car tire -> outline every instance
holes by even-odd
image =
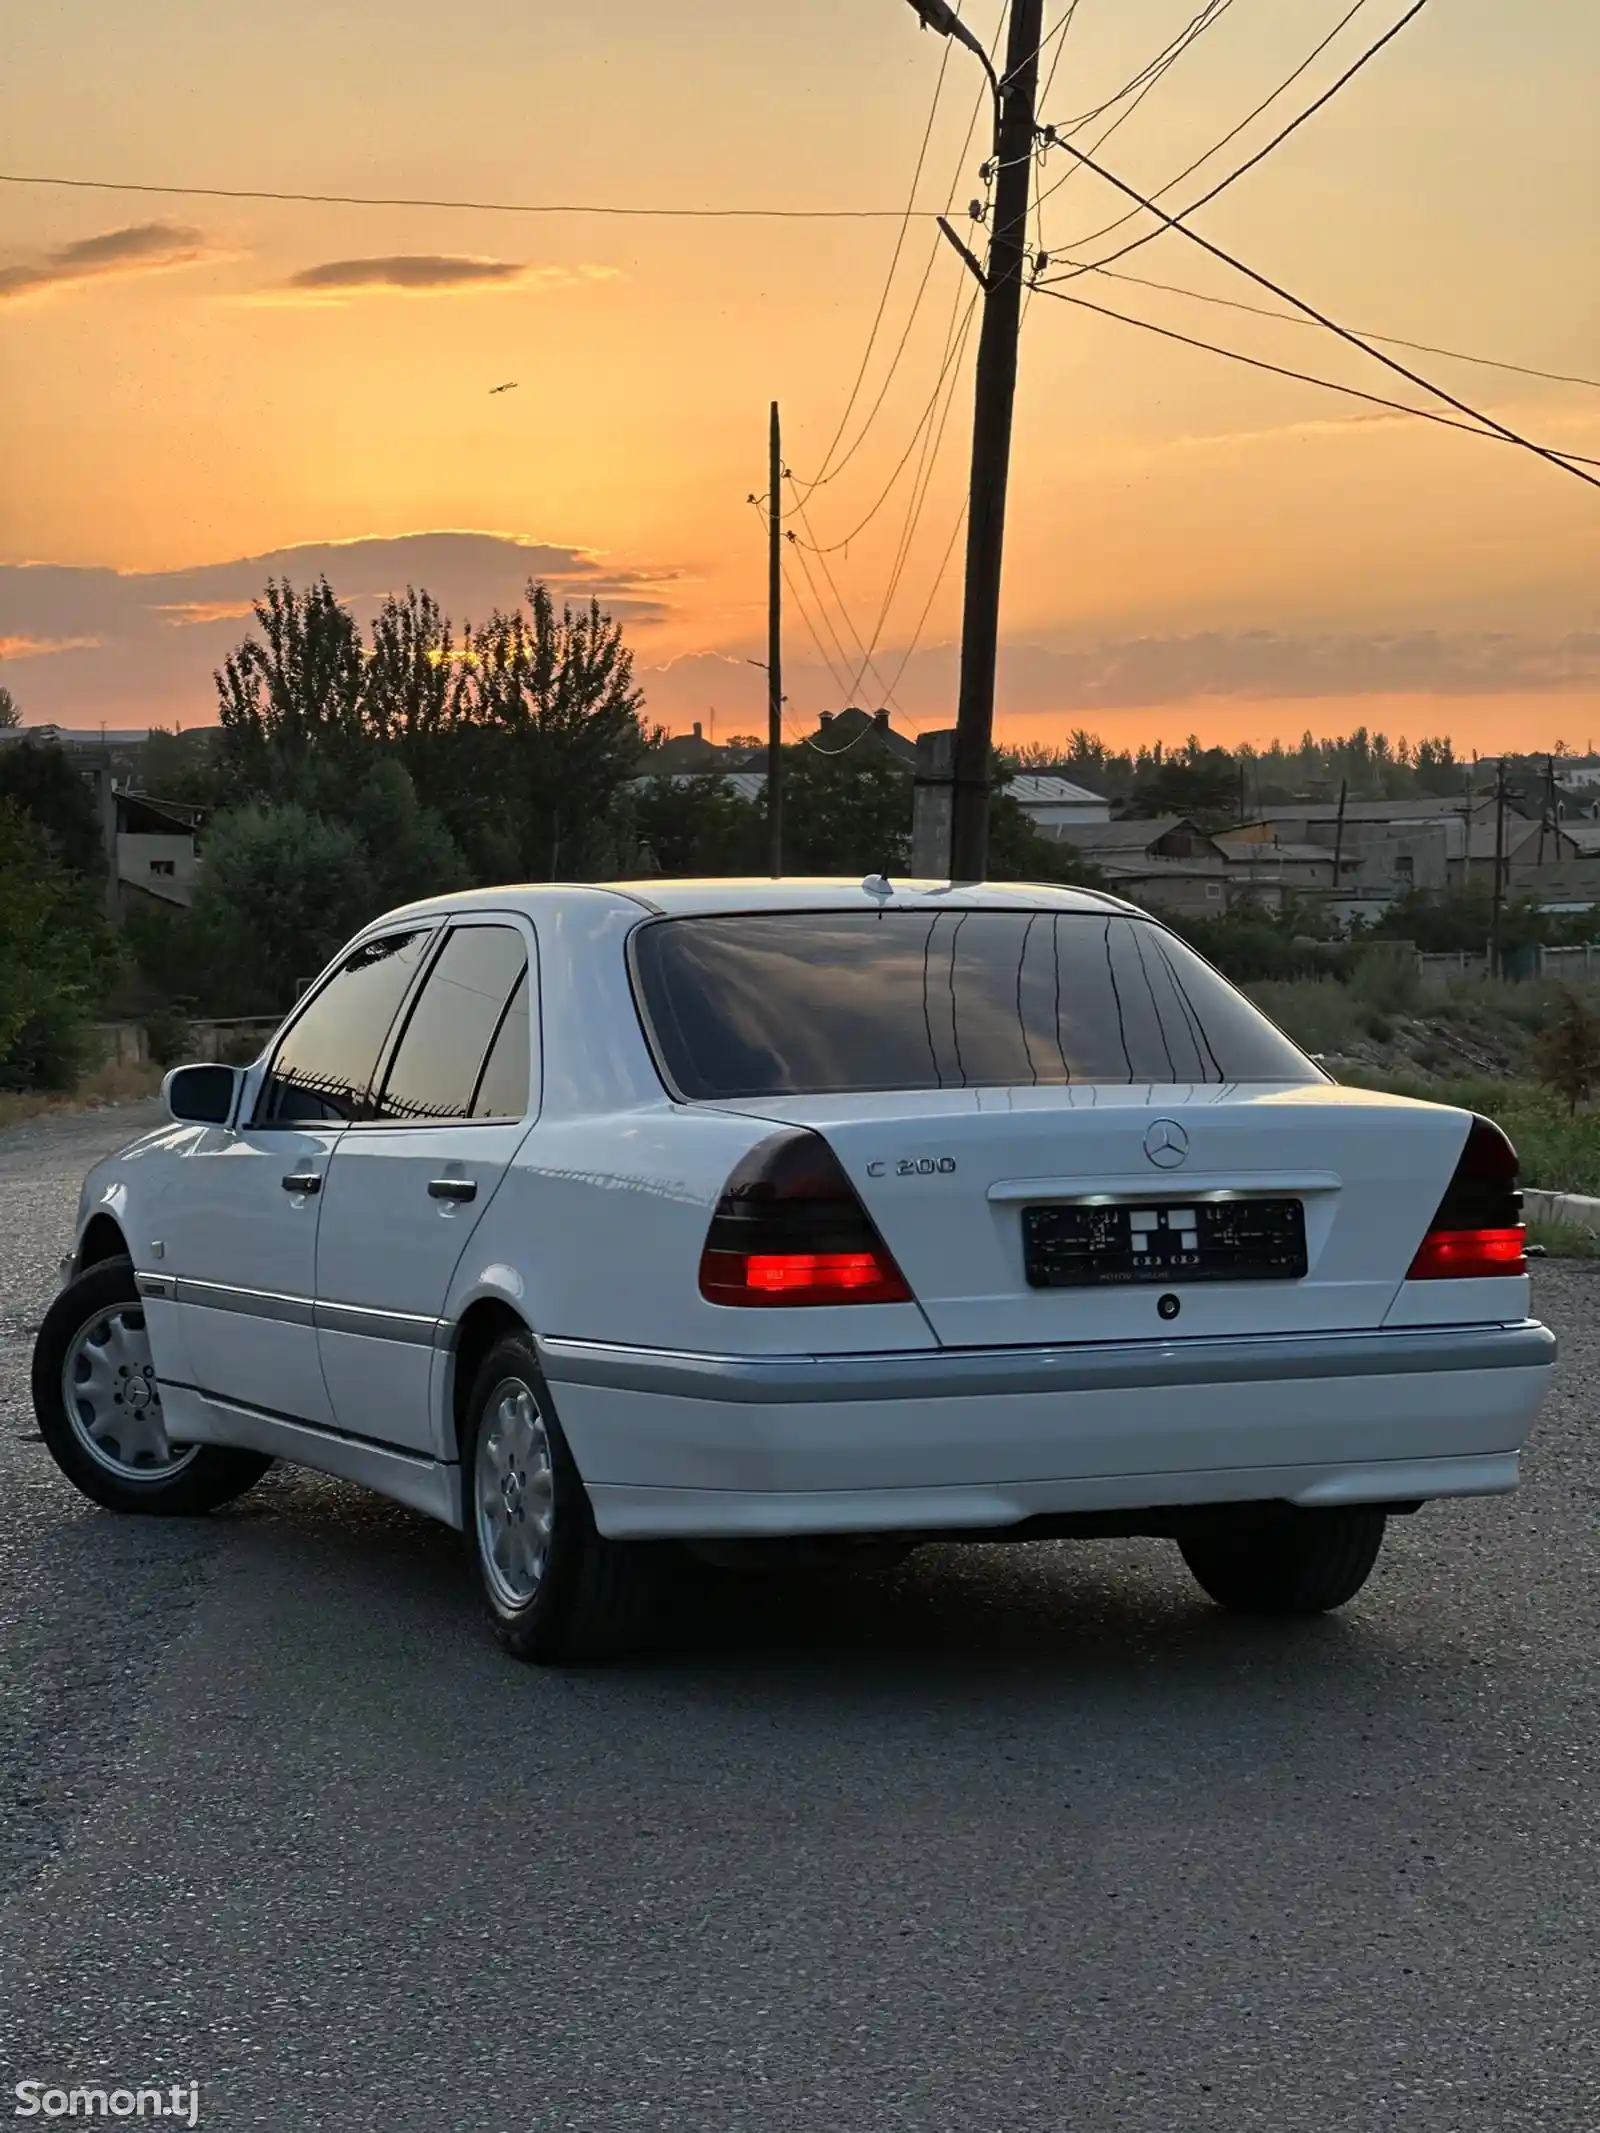
[[[58,1467],[81,1493],[105,1508],[121,1512],[176,1516],[200,1516],[244,1494],[274,1463],[268,1455],[229,1447],[171,1445],[166,1438],[160,1391],[131,1260],[121,1256],[97,1262],[66,1285],[50,1305],[36,1338],[32,1362],[32,1396],[40,1432]]]
[[[1229,1611],[1264,1616],[1312,1616],[1340,1608],[1358,1594],[1374,1568],[1384,1537],[1387,1516],[1380,1507],[1358,1506],[1308,1509],[1291,1508],[1259,1525],[1242,1526],[1233,1532],[1186,1539],[1179,1543],[1187,1567],[1211,1599]]]
[[[609,1542],[596,1528],[588,1495],[560,1425],[530,1337],[510,1335],[496,1345],[477,1372],[460,1441],[463,1525],[469,1562],[500,1643],[513,1655],[536,1664],[573,1664],[616,1658],[640,1646],[656,1615],[667,1552],[660,1544]]]

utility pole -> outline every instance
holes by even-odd
[[[1552,756],[1547,753],[1546,766],[1546,785],[1544,805],[1541,811],[1540,834],[1537,863],[1542,869],[1545,853],[1545,837],[1547,824],[1552,829],[1558,828],[1558,806],[1556,796],[1556,784]],[[1559,858],[1560,847],[1558,836],[1555,849]]]
[[[1502,975],[1502,957],[1501,942],[1505,879],[1505,759],[1502,754],[1497,763],[1495,786],[1495,840],[1489,959],[1490,975],[1497,978]],[[1471,824],[1468,820],[1468,848],[1470,853]]]
[[[782,551],[782,462],[779,405],[775,400],[770,407],[768,519],[769,541],[768,630],[768,725],[767,786],[770,868],[774,880],[782,875]]]
[[[1341,779],[1336,825],[1333,872],[1333,887],[1336,899],[1341,889],[1341,872],[1344,838],[1345,819],[1348,791],[1348,779]]]
[[[986,873],[990,774],[1004,533],[1031,180],[1035,145],[1038,57],[1042,34],[1043,0],[1013,0],[1004,72],[999,81],[995,152],[997,171],[976,377],[960,677],[953,773],[950,879],[981,880]]]

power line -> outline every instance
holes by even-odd
[[[830,656],[821,643],[811,622],[804,603],[795,590],[795,601],[836,686],[847,701],[849,692],[843,675],[849,668],[849,658],[827,612],[826,607],[811,578],[803,553],[796,548],[795,553],[802,567],[811,596],[823,624],[839,655],[842,668],[836,669]],[[785,565],[785,582],[791,583]]]
[[[1433,354],[1479,366],[1548,381],[1600,389],[1600,379],[1562,373],[1488,357],[1366,329],[1355,329],[1371,340]],[[1108,278],[1273,320],[1308,328],[1314,321],[1293,312],[1262,306],[1088,263],[1088,271],[1099,273]],[[1086,263],[1068,262],[1076,267]]]
[[[722,220],[748,219],[900,221],[909,215],[905,208],[696,206],[675,207],[573,203],[536,203],[402,196],[363,196],[281,190],[73,178],[50,174],[0,173],[0,184],[22,185],[180,197],[383,208],[435,209],[536,216],[589,216],[627,218]],[[909,219],[937,220],[937,210],[911,209]]]
[[[1408,416],[1446,427],[1491,442],[1525,443],[1520,437],[1441,414],[1437,410],[1421,408],[1259,358],[1107,307],[1042,283],[1034,285],[1040,293],[1187,346],[1222,356],[1257,370],[1318,387]],[[1581,455],[1545,453],[1576,474],[1581,466],[1600,464]]]
[[[857,689],[869,663],[874,657],[898,592],[931,486],[962,373],[962,359],[974,312],[970,304],[961,329],[944,404],[936,425],[926,433],[901,535],[869,644],[865,647],[863,667],[857,678]],[[892,701],[894,683],[886,689]]]
[[[1062,124],[1058,131],[1073,132],[1081,130],[1169,67],[1194,40],[1233,4],[1233,0],[1205,0],[1201,9],[1167,46],[1121,88],[1097,105]]]
[[[808,545],[815,555],[834,602],[860,657],[858,666],[846,652],[829,619],[828,627],[840,646],[841,658],[847,671],[855,666],[854,679],[840,684],[846,705],[854,700],[867,673],[871,672],[889,702],[893,703],[893,697],[873,657],[874,647],[867,644],[856,624],[829,565],[827,551],[802,540],[790,530],[789,538],[791,547],[803,563]],[[812,530],[804,503],[797,498],[797,508],[808,533]],[[821,596],[817,595],[819,606],[827,619]]]
[[[947,574],[955,548],[966,522],[968,506],[964,499],[925,603],[911,637],[903,652],[893,679],[893,689],[898,689],[906,668],[920,641],[936,598]],[[893,701],[892,689],[889,700]]]
[[[1180,213],[1189,215],[1212,200],[1255,167],[1338,94],[1383,49],[1423,10],[1429,0],[1414,0],[1409,10],[1381,37],[1368,47],[1325,91],[1276,134],[1263,147]],[[1181,222],[1101,169],[1071,143],[1060,138],[1055,144],[1077,159],[1079,167],[1089,167],[1171,227],[1182,227]],[[1157,229],[1131,241],[1091,266],[1104,267],[1159,237],[1163,233]]]
[[[799,481],[807,496],[836,478],[853,459],[873,427],[900,366],[943,243],[936,228],[924,268],[895,349],[872,404],[854,440],[838,461],[830,465],[861,387],[892,282],[895,264],[903,247],[905,231],[904,225],[867,348],[847,407],[815,477]],[[946,213],[953,204],[971,148],[972,137],[989,94],[987,83],[979,88],[946,197]],[[923,166],[934,117],[931,112],[918,163],[918,177]],[[985,205],[991,180],[985,179]],[[908,200],[907,227],[912,213]],[[946,60],[951,48],[946,44]]]
[[[826,555],[846,549],[875,518],[893,491],[924,431],[932,420],[951,365],[954,360],[954,350],[949,343],[931,396],[900,458],[875,502],[849,533],[839,540],[826,545],[810,543],[813,554]],[[977,306],[977,299],[975,294],[968,302],[967,318]]]
[[[1164,77],[1218,17],[1208,14],[1191,35],[1173,44],[1158,64],[1154,63],[1120,91],[1101,108],[1108,109],[1137,88],[1138,92],[1126,106],[1100,133],[1093,144],[1096,150],[1129,120]],[[1053,185],[1040,189],[1037,203],[1040,207],[1078,173],[1079,166],[1073,164]],[[1069,131],[1082,129],[1070,126]]]
[[[1380,364],[1479,423],[1591,485],[1600,487],[1600,483],[1556,452],[1529,439],[1462,400],[1384,352],[1280,284],[1272,280],[1154,204],[1069,142],[1062,142],[1067,153],[1156,215],[1166,227],[1177,230],[1195,245],[1285,301]],[[1428,0],[1416,0],[1410,14],[1415,15]],[[1389,35],[1395,35],[1408,16]]]
[[[1356,0],[1354,4],[1296,68],[1287,76],[1230,131],[1212,144],[1197,158],[1150,196],[1155,200],[1169,192],[1244,131],[1306,71],[1370,0]],[[1141,210],[1132,209],[1122,216],[1096,230],[1072,240],[1074,248],[1093,242],[1135,218]]]
[[[828,478],[833,456],[842,439],[862,387],[878,337],[913,216],[917,189],[926,160],[953,47],[950,41],[945,39],[932,99],[891,260],[858,370],[839,423],[818,467],[818,473],[809,487],[818,486]],[[913,319],[922,294],[920,287],[911,313]],[[921,286],[926,287],[926,272]]]

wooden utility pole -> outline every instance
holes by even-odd
[[[1556,796],[1556,784],[1552,756],[1547,754],[1544,804],[1541,811],[1540,833],[1537,865],[1542,868],[1544,863],[1546,828],[1558,829],[1558,808]],[[1559,858],[1560,847],[1558,836],[1555,848]]]
[[[1345,816],[1348,792],[1348,779],[1342,779],[1341,784],[1336,823],[1333,872],[1333,887],[1336,898],[1341,891],[1341,868],[1344,838]]]
[[[768,518],[769,542],[768,633],[768,727],[767,782],[770,870],[774,880],[782,875],[782,578],[782,462],[779,405],[775,400],[770,408]]]
[[[1498,979],[1502,974],[1501,937],[1505,882],[1505,760],[1503,754],[1497,763],[1495,786],[1495,841],[1489,958],[1490,974]],[[1468,850],[1470,856],[1471,823],[1469,818],[1468,829]]]
[[[1000,78],[993,222],[984,289],[984,309],[977,363],[960,677],[953,773],[950,879],[981,880],[986,873],[990,776],[1004,531],[1035,137],[1038,54],[1042,36],[1043,0],[1012,0],[1005,70]]]

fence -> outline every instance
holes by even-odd
[[[1517,980],[1542,979],[1554,982],[1583,984],[1600,983],[1600,945],[1552,946],[1522,944],[1507,950],[1502,960],[1502,976]],[[1437,991],[1462,981],[1486,981],[1491,973],[1487,955],[1467,952],[1422,953],[1416,957],[1423,988]]]
[[[181,1048],[185,1061],[245,1064],[255,1059],[279,1025],[277,1018],[196,1019],[187,1023]],[[105,1064],[141,1065],[153,1062],[148,1026],[140,1021],[96,1024],[96,1034]]]

